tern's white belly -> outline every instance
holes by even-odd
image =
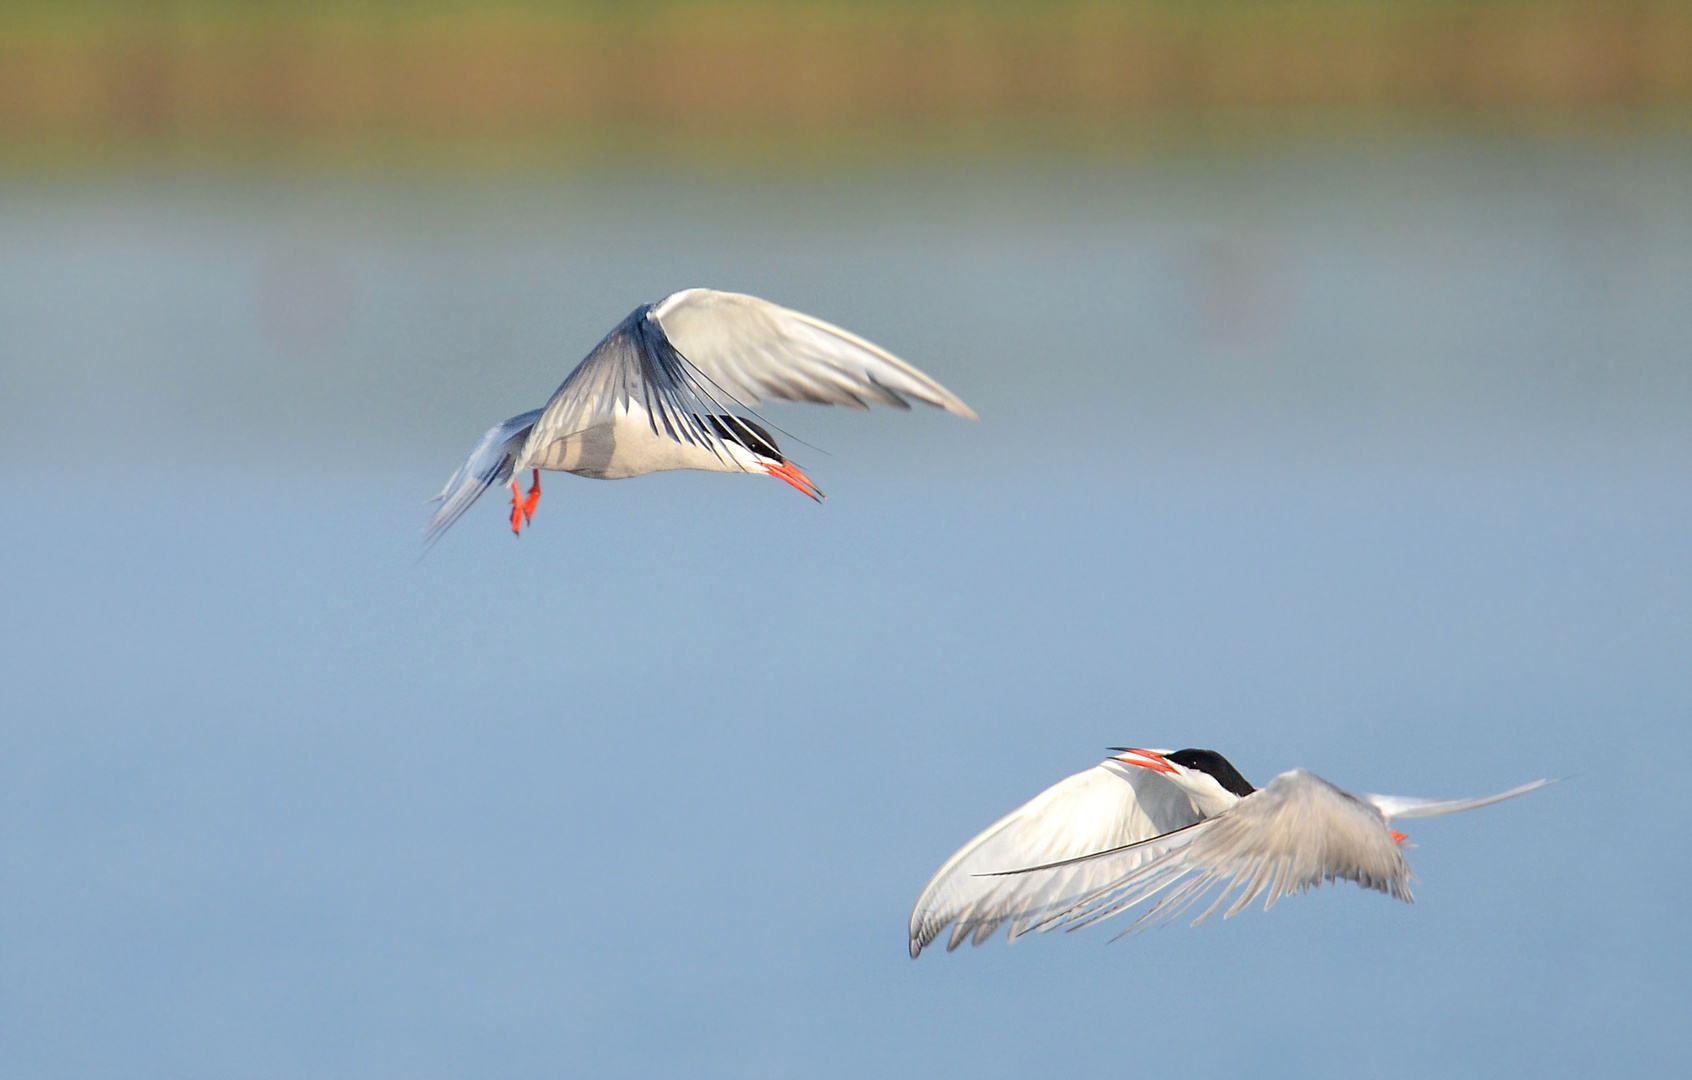
[[[530,453],[527,467],[569,472],[589,478],[620,479],[661,471],[684,469],[731,472],[749,471],[752,466],[751,456],[735,443],[713,449],[704,445],[689,445],[670,438],[661,423],[656,434],[646,410],[635,407],[617,412],[614,420],[559,439]]]

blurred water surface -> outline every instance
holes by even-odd
[[[867,166],[843,173],[122,177],[0,186],[0,651],[0,1071],[15,1077],[1046,1075],[1102,1070],[1213,1075],[1659,1074],[1685,1060],[1691,816],[1683,798],[1692,669],[1692,153],[1675,140],[1471,142],[1430,138],[1125,160]],[[1418,904],[1408,908],[1345,886],[1219,923],[1116,942],[1100,931],[906,959],[908,905],[946,854],[1001,813],[1121,743],[1221,748],[1255,783],[1300,764],[1354,788],[1432,795],[1481,793],[1545,774],[1575,778],[1520,802],[1415,827]],[[422,506],[485,425],[539,403],[596,339],[637,303],[695,283],[755,292],[850,327],[921,365],[979,409],[982,419],[770,407],[828,503],[745,478],[672,473],[613,485],[550,476],[532,534],[513,542],[495,505],[478,507],[418,563]]]

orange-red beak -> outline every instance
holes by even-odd
[[[769,474],[786,482],[804,494],[820,502],[824,497],[820,491],[803,472],[790,462],[779,464],[760,463]]]
[[[1155,751],[1127,748],[1120,748],[1124,751],[1115,760],[1160,772],[1173,774],[1179,770],[1161,754]]]

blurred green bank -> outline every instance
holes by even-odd
[[[1316,127],[1453,126],[1513,129],[1684,125],[1692,102],[1692,3],[1657,0],[1537,0],[1085,3],[827,2],[464,3],[98,2],[13,0],[0,9],[0,157],[14,166],[114,159],[371,158],[504,148],[511,153],[737,153],[746,148],[939,146],[1052,139],[1104,143],[1201,135],[1262,136]]]

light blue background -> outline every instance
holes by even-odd
[[[1692,159],[1678,142],[1468,143],[1431,139],[1051,164],[995,160],[753,175],[167,176],[0,183],[0,958],[0,1071],[9,1077],[976,1076],[1664,1075],[1688,1059],[1688,724],[1692,714]],[[1352,788],[1429,796],[1480,794],[1549,774],[1569,782],[1475,814],[1412,823],[1415,906],[1341,886],[1193,930],[1178,926],[1110,944],[1108,928],[907,959],[908,905],[945,856],[994,818],[1118,744],[1216,747],[1256,783],[1298,765]],[[786,447],[831,497],[819,507],[779,484],[693,473],[605,484],[549,475],[532,533],[513,541],[492,498],[417,562],[422,505],[486,425],[539,403],[600,334],[637,303],[695,283],[752,291],[850,327],[917,363],[979,408],[983,420],[774,406]]]

